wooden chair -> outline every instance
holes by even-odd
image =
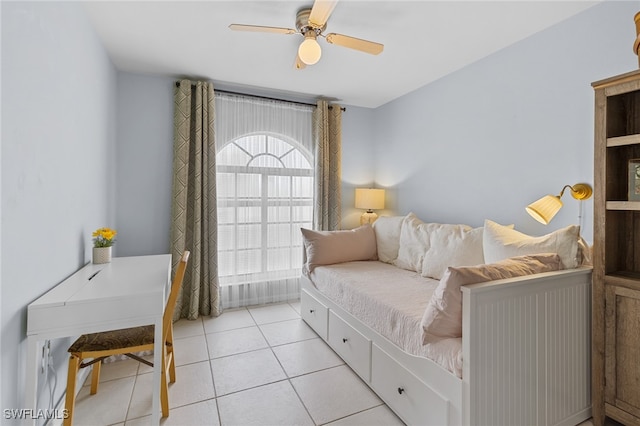
[[[64,422],[64,426],[70,426],[73,422],[73,414],[76,392],[76,379],[79,369],[93,365],[90,395],[97,393],[102,360],[110,356],[122,354],[153,367],[153,363],[143,359],[132,353],[154,349],[154,325],[137,327],[83,335],[76,340],[67,351],[71,353],[69,361],[66,396],[66,407],[68,415]],[[175,363],[173,353],[173,315],[177,298],[184,276],[190,252],[184,251],[175,274],[163,316],[163,336],[165,344],[162,354],[161,389],[161,398],[162,416],[166,418],[169,414],[168,391],[168,383],[175,383]],[[82,362],[86,359],[91,359],[87,362]]]

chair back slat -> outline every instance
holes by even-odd
[[[190,254],[190,251],[185,250],[182,255],[175,273],[171,286],[170,294],[166,304],[163,316],[163,339],[166,340],[169,329],[173,320],[173,315],[180,288],[184,278],[186,268]]]

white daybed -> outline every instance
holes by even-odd
[[[591,267],[582,266],[568,269],[462,286],[461,378],[451,369],[426,357],[412,355],[344,308],[346,303],[334,294],[329,298],[312,283],[313,273],[302,274],[301,316],[406,424],[417,425],[575,425],[591,417],[590,384]],[[306,256],[312,255],[305,239]],[[372,266],[381,262],[370,260]]]

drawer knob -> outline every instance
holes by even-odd
[[[309,313],[310,312],[312,314],[316,311],[314,309],[310,309]]]
[[[346,338],[344,338],[342,339],[343,343],[345,343],[349,340]]]
[[[405,392],[404,388],[400,387],[397,390],[399,394],[403,394]]]

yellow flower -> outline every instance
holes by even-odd
[[[98,229],[92,233],[94,243],[94,247],[108,247],[112,246],[115,240],[114,239],[117,234],[115,230],[105,227]]]

